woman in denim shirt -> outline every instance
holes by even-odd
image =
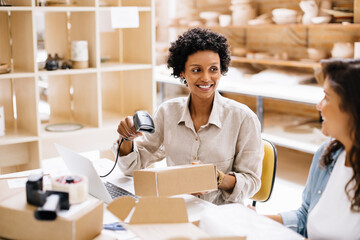
[[[325,96],[317,106],[322,115],[322,133],[332,138],[323,144],[315,154],[313,160],[302,198],[302,205],[298,210],[281,213],[277,215],[267,216],[311,239],[360,239],[360,123],[360,60],[346,60],[335,59],[322,61]]]

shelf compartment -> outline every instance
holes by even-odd
[[[132,6],[147,7],[151,7],[151,2],[153,1],[145,0],[124,0],[120,1],[116,0],[100,0],[98,4],[102,7],[108,7],[125,6]]]
[[[118,116],[131,116],[138,110],[145,110],[151,113],[153,112],[155,103],[155,85],[152,80],[152,69],[147,70],[128,71],[110,72],[105,72],[101,73],[101,82],[102,104],[102,121],[108,124],[111,122],[117,124],[119,120]],[[113,114],[105,114],[109,112]]]
[[[139,28],[115,29],[111,30],[111,27],[100,27],[100,54],[101,58],[106,58],[110,62],[122,64],[151,64],[153,60],[152,59],[153,52],[152,48],[153,36],[151,25],[152,17],[152,12],[141,12],[139,15]],[[101,11],[105,19],[106,18],[110,18],[110,11]]]
[[[31,7],[32,5],[33,0],[6,0],[7,3],[11,6],[21,7],[25,7],[26,6]]]
[[[0,151],[1,153],[0,158],[0,162],[1,174],[6,173],[26,170],[40,168],[39,143],[38,141],[32,141],[30,142],[25,142],[21,143],[4,145],[0,145]]]
[[[313,154],[320,146],[328,138],[321,133],[321,123],[320,123],[313,119],[298,116],[281,114],[271,113],[265,113],[264,118],[264,126],[263,130],[262,137],[267,139],[271,141],[275,144],[280,146],[289,148]]]
[[[97,68],[96,59],[96,41],[95,12],[88,12],[50,12],[38,13],[43,15],[45,23],[44,37],[45,52],[54,56],[56,52],[61,58],[67,59],[71,59],[71,51],[70,49],[71,41],[82,40],[87,41],[88,43],[89,68]]]
[[[47,100],[50,107],[50,111],[49,124],[62,123],[66,122],[71,123],[78,123],[92,127],[99,127],[98,106],[98,96],[99,96],[97,88],[98,82],[96,73],[90,74],[64,75],[48,76]]]
[[[11,58],[13,62],[13,72],[19,73],[24,72],[34,72],[34,61],[33,38],[29,37],[25,41],[24,36],[33,36],[32,15],[31,11],[11,11],[9,16],[7,12],[0,12],[0,63],[8,63],[11,69]],[[12,39],[12,47],[10,43]]]
[[[37,123],[38,119],[36,114],[37,108],[37,95],[35,82],[35,78],[18,78],[16,79],[0,79],[0,106],[4,106],[5,122],[5,142],[19,141],[23,138],[31,137],[36,137],[38,134],[38,127]],[[17,136],[21,139],[16,139]],[[23,139],[27,142],[29,140]],[[7,136],[8,132],[10,136]]]
[[[83,0],[79,1],[73,0],[68,0],[68,4],[55,4],[51,5],[51,4],[45,7],[42,8],[46,8],[61,7],[67,8],[76,7],[78,7],[95,6],[95,1],[97,0]]]

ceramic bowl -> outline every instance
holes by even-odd
[[[354,48],[352,43],[348,42],[335,42],[331,52],[333,58],[353,58],[354,54]]]
[[[331,20],[331,16],[317,16],[319,17],[315,17],[311,18],[311,22],[314,24],[322,24],[329,23]]]
[[[298,14],[297,11],[291,9],[283,8],[276,8],[278,9],[274,9],[272,12],[273,17],[278,18],[285,18],[289,17],[292,18],[296,18],[297,14]]]
[[[327,57],[327,54],[325,50],[318,49],[314,48],[308,48],[307,51],[309,60],[310,59],[316,61],[321,61],[319,60],[323,59]]]

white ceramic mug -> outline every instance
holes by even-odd
[[[360,59],[360,42],[355,42],[354,45],[354,58],[356,59]]]
[[[353,43],[347,42],[335,42],[333,48],[331,52],[333,58],[353,58],[354,54],[354,48]]]
[[[71,44],[71,60],[74,61],[88,61],[88,42],[86,41],[72,41]]]
[[[71,52],[72,68],[79,69],[87,68],[88,66],[88,42],[86,41],[72,41],[71,44]]]
[[[225,26],[229,26],[231,24],[231,20],[232,16],[230,15],[220,15],[219,18],[219,22],[220,26],[225,27]]]

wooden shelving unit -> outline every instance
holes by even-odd
[[[4,106],[6,134],[0,138],[0,174],[40,167],[40,159],[58,156],[52,143],[58,143],[78,151],[101,150],[108,149],[116,137],[117,123],[122,116],[132,115],[137,110],[141,109],[152,113],[155,106],[156,85],[153,79],[155,28],[154,30],[154,1],[148,0],[100,0],[86,0],[78,1],[70,6],[38,6],[36,0],[9,0],[10,7],[0,7],[0,63],[12,63],[11,73],[0,74],[0,106]],[[61,58],[70,59],[70,41],[83,40],[88,41],[89,59],[89,67],[85,69],[76,69],[48,71],[39,68],[37,58],[41,50],[38,44],[39,38],[39,30],[43,27],[38,25],[37,18],[42,18],[44,31],[43,39],[45,52],[53,56],[56,52]],[[126,7],[129,6],[139,7],[139,28],[115,29],[111,31],[102,29],[101,16],[108,14],[110,19],[111,7]],[[47,83],[47,101],[50,107],[49,122],[41,123],[39,106],[41,90],[39,84],[44,78]],[[84,126],[82,129],[70,132],[49,132],[44,130],[47,124],[64,123],[78,123]],[[106,56],[109,61],[102,63],[101,59]]]
[[[235,63],[249,63],[267,65],[271,65],[288,67],[307,68],[313,69],[315,68],[319,68],[320,64],[316,62],[309,62],[301,61],[287,60],[267,59],[249,59],[249,58],[233,56],[232,58],[232,62]]]

